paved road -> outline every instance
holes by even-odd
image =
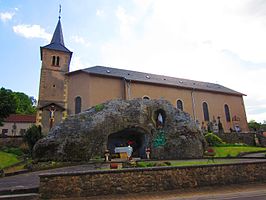
[[[73,166],[67,167],[41,171],[26,173],[8,177],[0,178],[0,194],[5,192],[6,191],[26,190],[38,188],[40,183],[39,174],[45,173],[48,172],[68,172],[75,171],[75,172],[91,170],[98,168],[98,166],[94,164],[89,164],[91,165],[85,165]]]
[[[188,189],[183,190],[165,191],[154,193],[135,194],[121,195],[110,195],[93,197],[81,198],[69,198],[65,200],[115,200],[119,199],[124,200],[266,200],[266,183],[257,183],[255,184],[236,185],[222,186],[204,187],[200,188]],[[52,199],[55,200],[60,200],[58,199]]]
[[[266,152],[262,152],[258,153],[252,153],[246,154],[243,156],[242,157],[257,158],[265,158],[266,156],[265,157],[266,153],[265,155]]]

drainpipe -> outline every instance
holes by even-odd
[[[123,96],[124,100],[127,100],[127,94],[126,83],[126,79],[124,76],[122,80],[123,80],[123,83],[124,92]]]
[[[192,109],[193,117],[194,121],[196,121],[195,110],[195,103],[194,94],[195,88],[193,88],[191,92],[192,105]]]
[[[124,77],[123,79],[124,81],[124,89],[125,87],[124,92],[125,100],[130,100],[131,98],[131,80],[129,80]]]
[[[127,83],[127,87],[128,95],[127,93],[128,97],[129,101],[131,98],[131,82],[129,79]]]

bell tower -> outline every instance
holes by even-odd
[[[39,94],[37,111],[37,115],[36,124],[42,126],[42,130],[46,135],[50,129],[60,122],[66,117],[67,113],[67,96],[68,84],[67,77],[65,74],[69,72],[69,67],[72,55],[72,52],[65,47],[62,29],[61,22],[61,18],[59,15],[59,19],[52,38],[51,43],[45,46],[40,47],[41,59],[41,68],[39,90]]]

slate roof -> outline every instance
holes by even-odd
[[[197,81],[186,79],[172,77],[147,73],[128,70],[113,68],[101,66],[96,66],[88,68],[79,70],[68,73],[70,75],[76,72],[81,71],[86,73],[99,75],[112,77],[123,78],[130,81],[135,81],[148,83],[165,85],[175,87],[190,89],[207,91],[212,92],[216,92],[230,94],[240,96],[246,95],[244,94],[223,86],[222,85],[206,82]]]
[[[15,123],[13,122],[20,123],[35,123],[36,121],[36,116],[34,115],[28,115],[16,114],[12,114],[3,121],[8,122]]]
[[[43,48],[55,50],[71,53],[73,53],[65,47],[64,41],[62,28],[60,18],[59,19],[55,30],[51,41],[50,44],[49,44],[45,46],[41,47],[41,49]]]

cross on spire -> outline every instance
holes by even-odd
[[[61,19],[61,4],[59,4],[59,19]]]

